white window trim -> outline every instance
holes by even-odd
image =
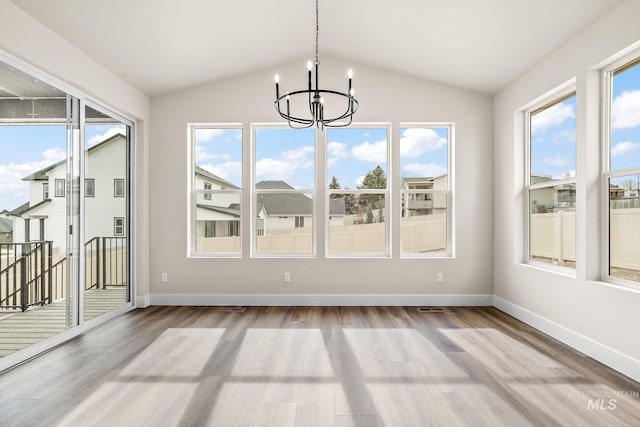
[[[250,130],[251,137],[250,150],[251,165],[250,166],[250,193],[251,199],[250,213],[251,251],[250,249],[251,258],[313,258],[317,257],[317,247],[318,241],[317,237],[318,223],[318,203],[317,199],[318,191],[318,168],[319,170],[318,158],[319,133],[314,131],[314,177],[315,189],[256,189],[256,172],[255,168],[256,164],[256,131],[259,129],[290,129],[285,123],[251,123]],[[259,253],[257,250],[257,195],[266,193],[294,193],[311,194],[313,202],[312,213],[312,250],[308,253]]]
[[[454,160],[455,146],[455,123],[451,122],[430,122],[408,123],[401,122],[399,126],[398,133],[400,129],[413,128],[448,128],[447,165],[448,169],[447,190],[405,190],[401,188],[401,181],[400,154],[398,157],[398,174],[397,178],[400,195],[399,202],[396,211],[399,221],[402,221],[402,201],[405,194],[429,194],[446,193],[447,210],[446,219],[446,244],[447,248],[444,253],[423,254],[415,253],[406,253],[402,252],[402,233],[400,224],[399,238],[400,258],[404,259],[419,258],[455,258],[454,221],[455,216],[454,201],[454,168],[455,164]],[[398,146],[400,141],[398,138]]]
[[[322,184],[325,188],[325,198],[324,202],[325,206],[324,218],[325,224],[325,258],[392,258],[391,243],[392,239],[391,232],[391,225],[393,220],[392,201],[391,189],[395,182],[393,173],[394,169],[391,153],[391,149],[393,136],[391,123],[354,123],[348,127],[351,128],[369,129],[374,128],[387,130],[387,160],[386,165],[387,189],[329,189],[326,182]],[[385,248],[384,252],[372,252],[360,253],[356,252],[344,253],[330,253],[330,204],[329,199],[332,194],[384,194],[385,198],[385,206],[384,210],[385,220]],[[322,167],[324,167],[325,175],[328,179],[328,155],[325,149],[325,154]],[[323,132],[322,142],[325,148],[328,142],[327,131]]]
[[[195,135],[197,129],[239,129],[242,133],[242,141],[245,139],[244,133],[245,131],[242,123],[188,123],[187,126],[188,153],[187,158],[187,169],[188,177],[187,181],[189,202],[187,206],[187,231],[188,235],[187,244],[187,258],[243,258],[244,225],[245,209],[243,203],[243,187],[245,186],[244,179],[240,186],[240,189],[219,189],[205,190],[196,188],[195,171]],[[206,194],[210,195],[221,194],[238,194],[238,198],[241,206],[238,230],[240,239],[240,246],[238,252],[218,252],[214,253],[210,252],[200,253],[196,253],[197,229],[196,225],[197,217],[197,199],[200,194]],[[244,143],[241,143],[241,160],[242,168],[244,169],[245,156]]]
[[[530,192],[533,190],[557,186],[567,184],[577,184],[578,169],[577,158],[577,139],[575,148],[576,170],[576,176],[572,178],[556,180],[534,184],[530,184],[531,172],[531,129],[530,129],[532,113],[546,106],[550,106],[563,100],[577,95],[575,79],[574,79],[545,95],[527,106],[523,113],[524,123],[524,141],[525,145],[524,156],[524,215],[524,256],[523,263],[535,267],[575,278],[577,270],[577,258],[576,261],[576,269],[567,267],[540,262],[531,259],[530,248]],[[578,208],[576,199],[576,216]]]
[[[602,240],[602,250],[601,281],[640,291],[640,282],[615,277],[610,275],[610,195],[609,180],[618,177],[640,174],[640,167],[621,169],[612,171],[610,167],[611,123],[612,85],[615,71],[624,66],[640,59],[640,51],[636,50],[613,62],[604,68],[601,73],[602,113],[602,144],[601,149],[602,157],[601,192],[603,223],[601,232]]]

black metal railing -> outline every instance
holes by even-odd
[[[17,310],[25,311],[31,306],[48,304],[67,298],[67,261],[66,256],[53,262],[52,241],[39,241],[26,243],[0,243],[0,309]],[[125,237],[94,237],[85,243],[85,290],[97,289],[115,286],[127,286],[127,249]]]
[[[51,303],[52,269],[52,241],[38,241],[26,243],[0,243],[0,308],[26,311],[31,306]]]

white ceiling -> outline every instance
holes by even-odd
[[[295,60],[303,61],[314,56],[315,4],[312,0],[42,0],[11,0],[18,6],[149,96]],[[619,0],[320,0],[320,57],[327,55],[483,92],[493,94],[614,7]]]

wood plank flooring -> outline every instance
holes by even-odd
[[[3,357],[60,333],[66,329],[66,302],[64,300],[40,307],[32,307],[24,312],[12,312],[0,311],[0,357]],[[126,303],[126,290],[123,286],[118,288],[96,289],[85,292],[85,321],[121,306]]]
[[[25,364],[0,375],[0,425],[13,426],[397,426],[589,426],[640,425],[640,384],[631,380],[493,308],[445,308],[443,313],[421,313],[410,307],[251,307],[241,313],[214,307],[153,307],[128,313]]]

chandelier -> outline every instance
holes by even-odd
[[[346,93],[333,90],[320,89],[318,84],[319,76],[319,54],[318,43],[319,37],[318,0],[316,0],[316,29],[315,62],[307,61],[308,77],[308,88],[290,92],[280,95],[279,82],[279,75],[275,74],[275,82],[276,98],[274,102],[275,107],[281,117],[286,120],[290,128],[309,128],[315,124],[320,130],[326,127],[346,127],[352,123],[352,118],[358,107],[359,103],[354,97],[354,90],[352,86],[352,80],[353,74],[352,70],[348,70],[348,89]],[[325,96],[337,104],[331,106],[331,111],[338,111],[338,113],[330,113],[330,117],[325,117]],[[312,71],[315,67],[315,86],[312,86]]]

